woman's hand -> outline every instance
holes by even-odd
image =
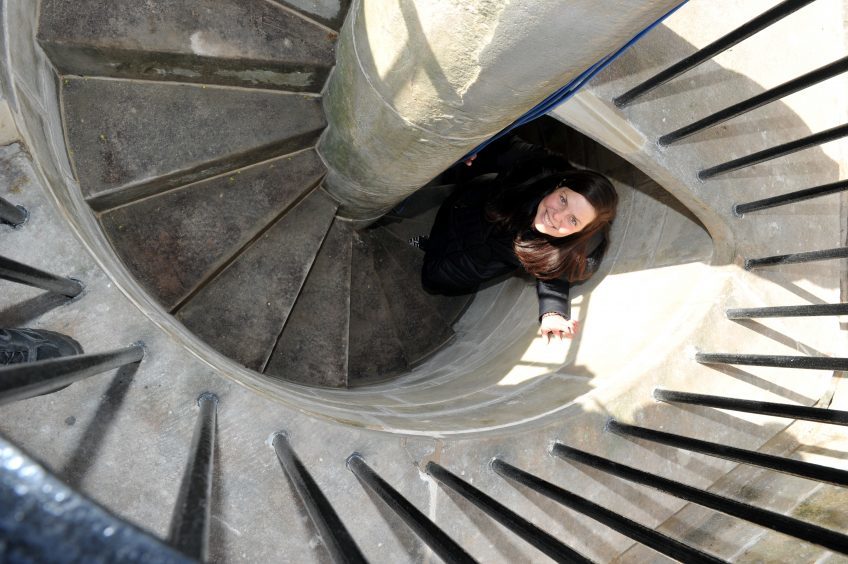
[[[564,338],[572,339],[576,334],[579,327],[579,322],[575,320],[569,320],[559,314],[545,314],[541,320],[541,326],[539,332],[543,337],[547,337],[547,342],[550,343],[553,337],[557,337],[561,340]]]

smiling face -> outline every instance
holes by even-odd
[[[596,211],[585,197],[566,187],[559,187],[540,201],[533,222],[533,226],[537,232],[553,237],[564,237],[579,232],[592,222],[597,216]]]

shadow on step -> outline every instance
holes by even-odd
[[[113,427],[112,423],[119,413],[132,383],[134,377],[139,368],[139,362],[119,368],[109,386],[104,393],[99,405],[93,414],[71,457],[64,465],[59,473],[72,488],[79,489],[85,478],[86,473],[96,462],[107,433]],[[72,416],[66,421],[66,425],[73,420]]]

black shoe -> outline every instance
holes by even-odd
[[[38,361],[48,359],[82,354],[83,350],[77,341],[65,335],[53,331],[29,329],[0,329],[0,366]]]
[[[429,237],[425,235],[420,235],[412,237],[407,241],[409,245],[415,248],[425,251],[427,250],[427,244],[429,241]]]

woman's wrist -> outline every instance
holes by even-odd
[[[541,319],[545,319],[546,317],[557,316],[561,317],[566,320],[568,320],[568,319],[563,313],[554,311],[550,311],[543,314],[542,313]]]

